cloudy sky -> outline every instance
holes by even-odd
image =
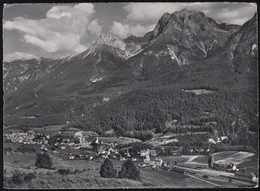
[[[73,3],[69,4],[5,4],[4,8],[3,23],[3,43],[4,57],[10,59],[16,57],[20,58],[24,57],[28,58],[37,57],[50,57],[55,58],[71,54],[76,54],[82,52],[90,45],[93,40],[97,39],[100,33],[109,33],[120,38],[124,38],[130,35],[141,36],[147,32],[153,30],[160,17],[166,12],[172,13],[180,10],[184,8],[197,11],[203,11],[209,17],[213,18],[219,23],[237,24],[241,25],[251,18],[257,10],[256,4],[250,3],[80,3],[78,4]]]

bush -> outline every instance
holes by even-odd
[[[7,152],[12,152],[12,148],[4,148],[4,151]]]
[[[50,157],[47,153],[42,153],[44,154],[38,154],[37,157],[35,164],[35,166],[39,168],[43,168],[50,169],[52,166],[52,161]]]
[[[25,182],[31,182],[31,180],[36,178],[35,174],[33,173],[29,173],[25,175],[24,178]]]
[[[36,152],[34,148],[17,148],[17,151],[23,153],[27,152],[30,153]]]
[[[17,171],[15,171],[11,178],[11,181],[15,184],[22,184],[24,179],[23,176],[24,176],[21,172]]]
[[[120,173],[119,171],[119,176],[120,178],[124,178],[136,180],[141,180],[140,177],[140,172],[135,165],[131,160],[127,160],[122,166]]]
[[[73,173],[68,169],[59,169],[57,172],[60,174],[65,175]]]
[[[112,161],[108,160],[110,159],[105,159],[104,163],[101,165],[100,172],[100,176],[104,178],[112,178],[116,177],[117,174],[115,168],[114,170]]]

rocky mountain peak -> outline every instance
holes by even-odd
[[[92,46],[98,46],[98,47],[103,45],[107,45],[112,46],[112,47],[122,49],[120,50],[125,50],[125,46],[126,46],[124,42],[120,39],[109,34],[101,34],[97,40],[93,42]]]
[[[177,11],[171,14],[169,13],[165,13],[159,20],[153,32],[152,39],[156,38],[158,36],[166,31],[168,31],[172,32],[177,30],[178,31],[184,32],[185,29],[196,29],[201,27],[201,25],[209,25],[209,18],[207,18],[203,12],[198,12],[192,11],[185,9],[180,10],[182,11]]]

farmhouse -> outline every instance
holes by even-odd
[[[160,168],[162,166],[163,162],[162,158],[158,157],[156,157],[155,160],[155,165],[159,166]]]
[[[157,156],[156,150],[150,150],[150,155],[153,156]]]
[[[144,156],[145,157],[150,155],[150,150],[148,149],[146,150],[141,150],[140,152],[140,156]]]

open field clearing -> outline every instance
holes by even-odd
[[[141,142],[141,140],[133,138],[123,137],[99,137],[99,140],[103,142],[110,143],[115,143],[115,142],[119,144],[127,144],[135,142]]]
[[[244,152],[224,151],[225,152],[214,153],[213,155],[215,158],[215,162],[220,163],[232,163],[238,165],[244,162],[250,161],[250,157],[254,156],[256,154],[248,152]],[[256,161],[255,162],[256,164]]]
[[[63,129],[63,127],[67,124],[61,124],[59,125],[51,125],[38,128],[34,127],[33,126],[32,130],[37,133],[49,134],[51,135],[56,134]]]

